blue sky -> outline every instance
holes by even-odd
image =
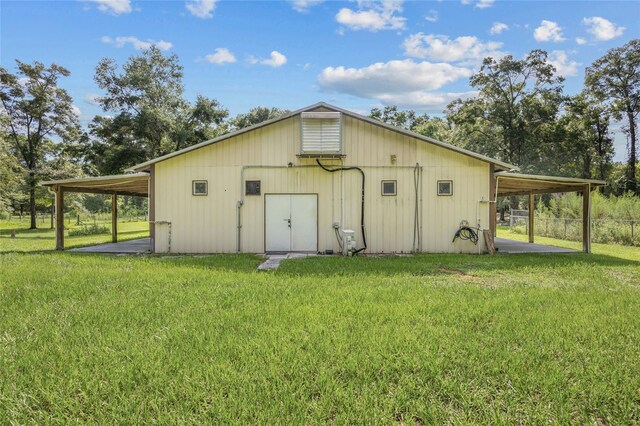
[[[359,112],[366,112],[373,107],[391,104],[437,115],[451,99],[473,95],[467,81],[484,56],[511,54],[520,58],[535,47],[547,50],[557,68],[566,78],[565,93],[575,93],[582,88],[585,67],[611,49],[640,36],[640,2],[455,0],[447,1],[333,1],[311,0],[281,1],[146,1],[124,0],[60,1],[1,1],[0,5],[0,65],[14,70],[14,60],[54,62],[69,68],[71,76],[62,83],[72,96],[84,122],[101,112],[92,99],[101,93],[93,81],[94,67],[102,57],[111,57],[122,63],[130,56],[151,43],[168,52],[176,53],[184,66],[186,96],[192,99],[199,94],[218,99],[234,115],[259,105],[295,109],[322,100]],[[616,137],[617,160],[625,159],[625,138],[618,130]]]

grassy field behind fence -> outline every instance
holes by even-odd
[[[29,252],[43,247],[35,232],[20,232],[12,251],[0,253],[0,417],[3,423],[103,424],[162,423],[210,424],[223,423],[261,424],[352,423],[413,424],[471,423],[528,424],[636,424],[640,422],[640,256],[639,248],[594,244],[594,254],[518,255],[423,255],[399,257],[317,257],[284,262],[279,271],[256,272],[261,258],[251,255],[189,256],[113,256],[63,252]],[[540,238],[541,242],[571,246],[580,244]],[[500,236],[523,238],[500,229]],[[50,231],[41,231],[51,248]]]
[[[592,242],[611,244],[631,245],[640,246],[640,220],[593,219],[591,223],[591,238]],[[582,241],[582,218],[566,218],[542,217],[536,216],[534,223],[534,234],[541,236],[564,240],[578,241]],[[528,218],[522,216],[512,217],[513,223],[510,228],[513,233],[528,234]]]
[[[55,249],[55,231],[47,225],[35,230],[28,230],[29,222],[16,220],[0,220],[0,252],[9,252],[13,251],[26,252]],[[65,248],[71,248],[111,242],[111,219],[107,220],[96,220],[95,223],[106,228],[107,232],[94,235],[69,236],[70,231],[82,229],[83,225],[78,226],[71,220],[65,223]],[[144,221],[125,221],[120,220],[118,224],[118,237],[119,241],[148,237],[148,223]],[[15,239],[10,237],[13,230],[17,231]],[[91,226],[94,221],[84,223]]]

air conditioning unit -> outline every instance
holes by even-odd
[[[343,255],[347,256],[351,256],[355,253],[356,249],[356,242],[355,231],[350,229],[343,229],[342,232],[343,251]]]

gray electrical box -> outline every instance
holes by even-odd
[[[245,182],[245,195],[261,195],[261,181],[257,180],[249,180]]]

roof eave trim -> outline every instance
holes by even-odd
[[[494,173],[496,177],[509,177],[515,179],[529,180],[548,181],[554,181],[562,183],[573,184],[578,184],[607,185],[607,182],[602,180],[575,178],[555,176],[537,175],[526,174],[516,173],[504,171]]]
[[[56,180],[46,181],[41,182],[40,185],[44,186],[65,185],[63,184],[75,183],[92,182],[119,179],[144,178],[149,178],[149,173],[138,172],[140,173],[133,173],[117,175],[101,176],[78,178]]]

